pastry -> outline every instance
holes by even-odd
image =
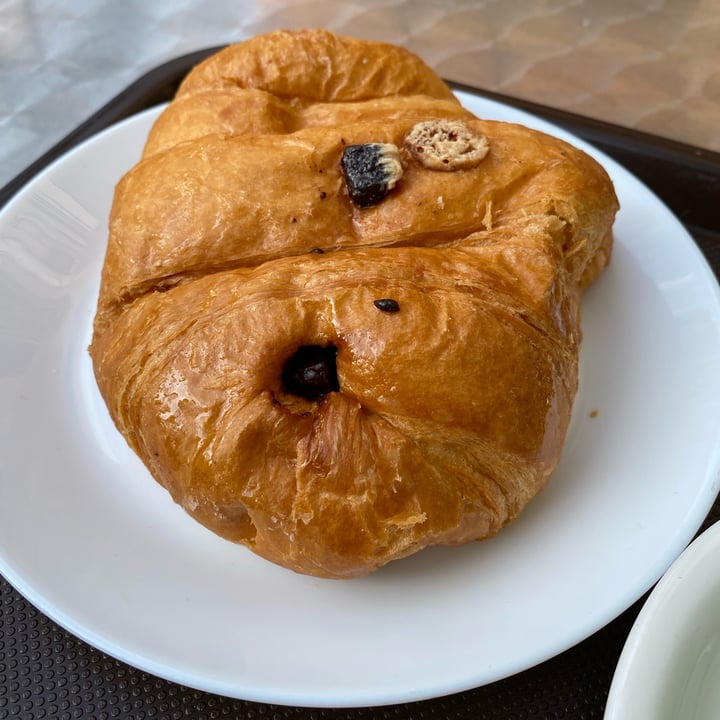
[[[445,83],[416,56],[398,47],[309,30],[272,32],[223,49],[192,70],[152,129],[141,160],[117,185],[90,352],[99,389],[118,429],[155,478],[192,517],[216,533],[296,572],[331,578],[359,577],[432,544],[452,545],[488,538],[510,523],[547,482],[561,455],[578,383],[581,292],[609,263],[617,201],[610,178],[595,160],[565,142],[518,125],[479,119],[461,106]]]

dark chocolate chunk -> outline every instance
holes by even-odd
[[[305,345],[300,347],[284,364],[281,376],[281,380],[284,388],[287,392],[312,401],[321,400],[327,393],[340,391],[336,363],[337,348],[333,346]]]
[[[374,305],[383,312],[392,313],[398,312],[400,309],[399,303],[396,300],[388,298],[384,298],[382,299],[378,299],[374,301]]]
[[[398,148],[394,144],[384,143],[370,143],[359,145],[349,145],[344,148],[341,160],[341,164],[346,181],[350,198],[358,207],[369,207],[379,203],[396,184],[401,177],[403,172]]]

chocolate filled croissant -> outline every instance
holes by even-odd
[[[156,479],[190,515],[214,532],[296,572],[335,578],[360,576],[432,544],[457,544],[490,537],[509,523],[546,483],[560,457],[578,384],[580,291],[597,277],[609,260],[617,201],[608,175],[592,158],[564,142],[518,125],[478,119],[462,107],[445,84],[415,56],[401,48],[313,31],[267,33],[223,50],[192,70],[153,127],[141,160],[116,187],[91,351],[98,386],[116,426]]]

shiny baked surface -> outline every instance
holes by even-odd
[[[479,120],[461,108],[443,82],[419,59],[401,48],[309,31],[273,33],[227,49],[194,69],[151,133],[144,158],[117,186],[91,352],[99,385],[116,425],[156,478],[189,513],[212,530],[296,571],[331,577],[356,577],[428,545],[461,543],[489,537],[511,521],[547,481],[560,456],[577,387],[580,292],[609,262],[616,200],[608,175],[595,160],[564,142],[517,125]],[[346,148],[370,143],[403,149],[403,177],[375,205],[360,207],[351,199],[340,160]],[[490,147],[468,166],[449,171],[433,169],[408,150],[408,139],[419,122],[446,122],[449,117]],[[326,354],[309,367],[331,377],[329,386],[308,394],[287,383],[286,369],[307,347]]]

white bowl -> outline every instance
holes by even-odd
[[[615,672],[605,712],[605,720],[717,720],[720,716],[720,521],[698,537],[673,564],[652,592],[632,628]]]

